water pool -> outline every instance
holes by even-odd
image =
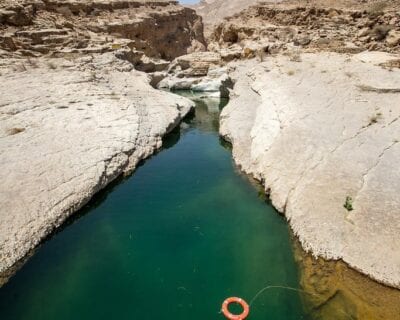
[[[44,243],[10,281],[0,289],[0,311],[2,320],[32,319],[36,320],[55,319],[145,319],[198,320],[225,319],[219,312],[223,300],[230,296],[239,296],[249,301],[262,288],[268,285],[299,287],[298,269],[294,260],[288,225],[260,195],[259,187],[238,171],[232,160],[231,153],[218,136],[218,115],[225,102],[218,99],[203,99],[192,95],[197,105],[195,115],[166,138],[164,149],[137,169],[132,176],[113,185],[99,195],[71,221]],[[306,319],[299,292],[272,288],[260,296],[251,307],[249,319],[297,320]]]

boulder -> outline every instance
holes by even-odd
[[[191,68],[191,69],[196,70],[196,69],[207,70],[212,66],[221,65],[221,57],[219,53],[213,52],[203,52],[199,53],[197,52],[181,56],[175,59],[172,64],[172,68],[179,66],[183,70]]]
[[[29,25],[32,23],[33,15],[33,6],[29,5],[24,6],[16,4],[18,5],[12,5],[9,7],[4,9],[0,8],[0,24],[7,24],[15,26],[24,26]]]
[[[16,51],[18,48],[15,42],[13,37],[9,34],[5,34],[4,36],[0,36],[0,47],[11,51]]]
[[[236,44],[227,48],[222,48],[220,51],[221,59],[225,62],[229,62],[233,60],[240,59],[242,55],[242,52],[243,48]]]
[[[180,90],[191,90],[193,86],[201,82],[203,80],[200,78],[180,78],[173,76],[169,76],[160,81],[157,86],[159,89]]]
[[[388,34],[385,40],[388,46],[393,47],[398,46],[400,43],[400,31],[395,30],[391,30]]]
[[[202,92],[212,92],[219,93],[216,95],[223,97],[229,97],[229,89],[233,89],[233,83],[230,77],[229,77],[227,68],[223,67],[224,68],[214,68],[209,70],[206,76],[200,77],[179,77],[175,75],[170,75],[165,78],[158,83],[158,88],[161,88],[173,90],[190,90]]]

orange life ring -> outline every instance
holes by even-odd
[[[245,320],[249,313],[249,306],[243,299],[236,297],[230,297],[225,300],[222,305],[222,310],[221,310],[225,317],[230,320]],[[243,309],[243,312],[239,315],[235,315],[229,312],[228,307],[230,303],[236,303],[240,304]]]

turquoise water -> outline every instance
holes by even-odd
[[[298,272],[293,256],[287,224],[261,196],[257,186],[238,172],[233,163],[230,150],[218,138],[218,113],[223,104],[216,100],[197,100],[196,115],[169,136],[162,151],[144,163],[131,177],[115,184],[97,197],[59,232],[46,241],[10,281],[0,289],[0,316],[1,320],[34,319],[104,319],[197,320],[225,319],[219,312],[222,301],[229,296],[239,296],[249,301],[265,285],[280,285],[298,287]],[[264,292],[252,305],[249,319],[305,319],[299,294],[294,291],[275,289]]]

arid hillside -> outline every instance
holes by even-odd
[[[135,51],[136,56],[145,55],[150,57],[171,60],[178,56],[195,51],[204,50],[203,26],[201,19],[193,9],[182,7],[176,1],[158,0],[117,0],[107,1],[99,0],[85,1],[63,0],[26,0],[17,2],[13,1],[2,2],[0,9],[0,51],[0,56],[15,55],[38,56],[50,53],[60,56],[71,53],[100,53],[115,50],[125,46]]]
[[[285,6],[301,6],[327,8],[347,9],[364,10],[375,10],[390,9],[400,9],[399,0],[380,1],[382,0],[268,0],[264,1],[260,0],[232,0],[228,1],[224,0],[201,0],[199,4],[192,6],[203,18],[207,34],[209,34],[212,26],[221,22],[224,18],[233,16],[253,5],[262,4],[278,5],[282,3]]]
[[[235,0],[231,1],[219,0],[201,0],[200,3],[192,7],[203,17],[205,24],[212,25],[219,22],[224,18],[232,15],[241,11],[249,6],[261,2],[258,0]]]
[[[318,5],[314,6],[307,4],[301,5],[291,2],[286,2],[279,4],[273,4],[265,3],[252,6],[233,16],[225,18],[221,23],[214,27],[214,32],[208,37],[209,49],[220,52],[225,60],[230,60],[240,57],[252,58],[256,55],[266,55],[280,52],[305,50],[314,52],[319,51],[333,51],[341,53],[358,53],[366,50],[375,51],[398,52],[400,40],[400,15],[397,9],[399,1],[391,3],[377,3],[367,6],[359,4],[352,7],[344,8],[339,1],[335,7]]]

